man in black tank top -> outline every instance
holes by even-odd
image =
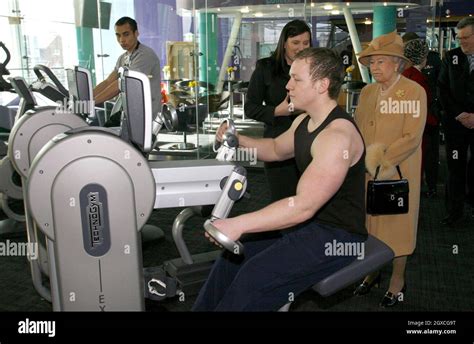
[[[288,231],[280,238],[252,240],[248,236],[241,239],[246,249],[244,258],[225,252],[216,262],[193,307],[194,311],[271,311],[277,310],[295,296],[357,259],[364,259],[364,242],[367,236],[365,225],[365,150],[363,140],[354,122],[336,103],[344,75],[342,64],[338,55],[326,48],[308,48],[298,54],[290,69],[291,79],[286,86],[295,108],[302,109],[307,113],[296,118],[289,130],[276,138],[256,139],[239,135],[240,147],[255,148],[259,159],[265,161],[278,161],[295,158],[301,173],[296,195],[276,202],[258,211],[232,218],[217,220],[213,223],[220,231],[232,240],[238,240],[243,234],[279,230],[295,226],[295,230]],[[218,133],[219,138],[226,128],[221,127]]]

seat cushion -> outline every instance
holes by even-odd
[[[363,259],[356,259],[350,264],[342,269],[322,280],[313,286],[313,290],[314,290],[324,297],[331,295],[356,282],[362,279],[369,274],[380,269],[386,264],[392,261],[394,254],[391,248],[381,241],[370,234],[364,244],[364,253],[365,255]]]

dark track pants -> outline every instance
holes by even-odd
[[[262,239],[243,242],[245,253],[244,257],[238,257],[226,252],[215,262],[208,279],[201,290],[193,307],[193,311],[275,311],[288,302],[291,297],[299,294],[326,277],[349,264],[355,259],[356,255],[348,256],[327,255],[327,244],[340,243],[361,243],[366,239],[362,236],[343,230],[310,222],[290,232],[284,234],[279,238]]]

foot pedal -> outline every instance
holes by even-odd
[[[156,301],[160,301],[168,298],[176,296],[177,292],[177,283],[175,279],[167,276],[165,271],[160,267],[151,267],[143,269],[144,273],[144,292],[145,298]]]

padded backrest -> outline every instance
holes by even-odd
[[[10,78],[10,81],[12,86],[17,94],[24,100],[26,105],[28,108],[33,107],[37,105],[33,95],[28,86],[24,78],[20,77],[12,77],[14,78]]]
[[[119,72],[120,76],[120,87],[122,94],[123,108],[122,137],[134,144],[143,152],[149,152],[152,148],[152,123],[153,119],[152,112],[152,99],[151,95],[150,82],[148,78],[145,74],[124,68],[120,68]]]
[[[91,76],[90,71],[84,68],[75,65],[74,69],[66,69],[67,75],[70,98],[77,104],[81,104],[81,106],[74,106],[74,112],[83,114],[88,117],[94,114],[93,95],[92,80]]]

